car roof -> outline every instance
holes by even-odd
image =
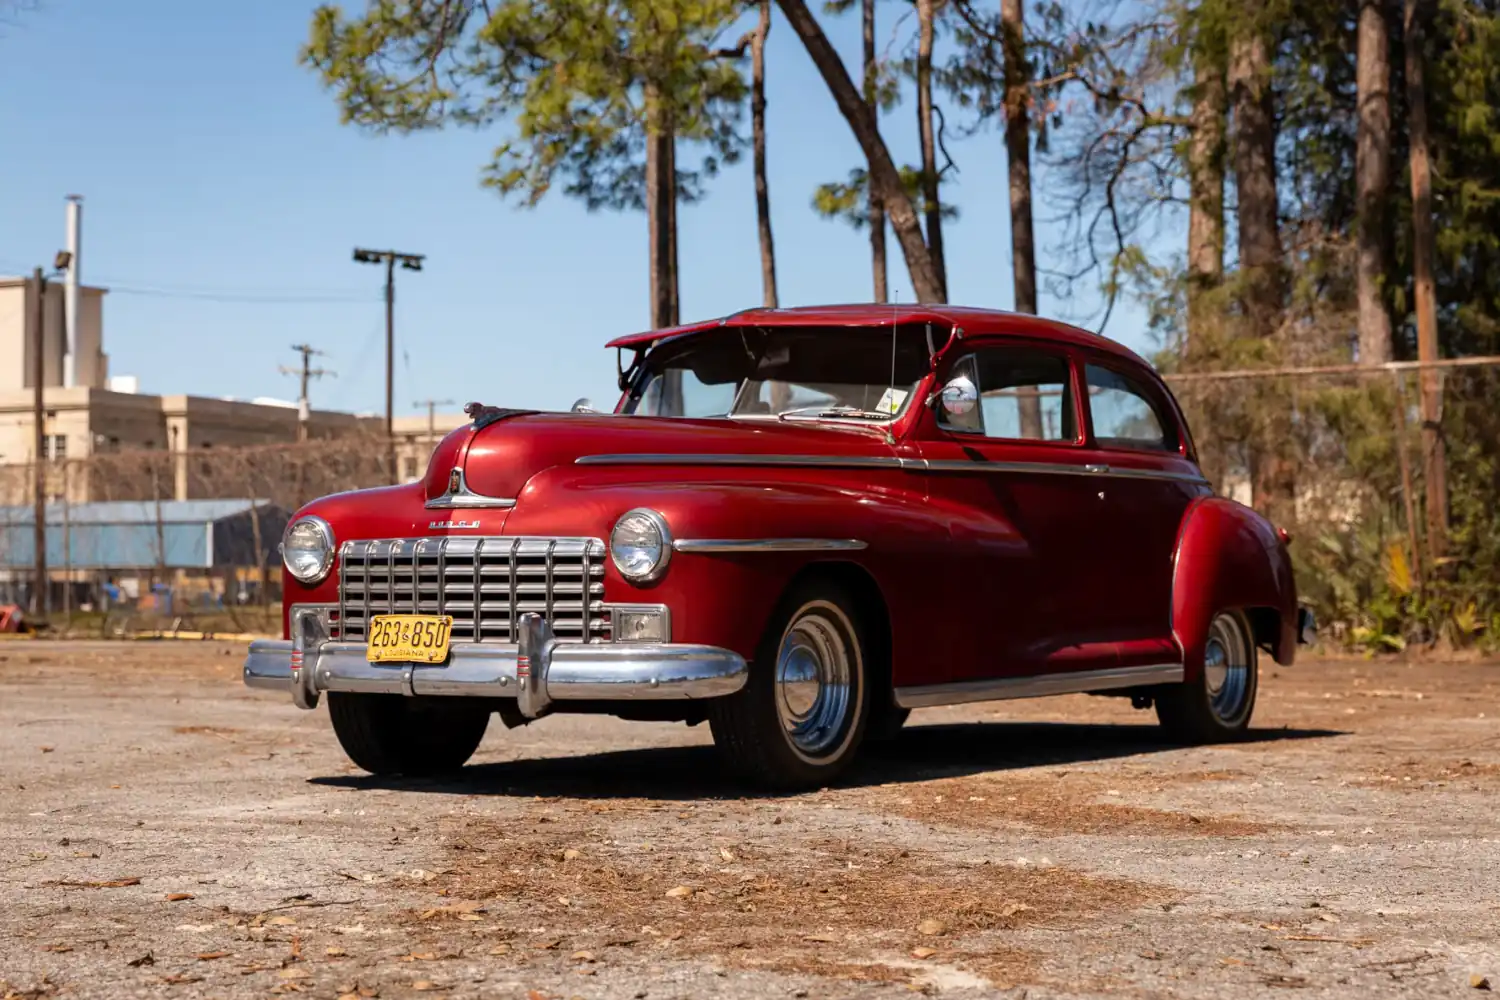
[[[621,336],[609,341],[606,347],[645,349],[655,344],[721,329],[813,327],[869,328],[873,331],[897,325],[930,323],[947,327],[959,327],[966,338],[993,336],[1031,337],[1093,348],[1145,365],[1143,358],[1116,341],[1061,322],[1032,315],[991,309],[946,305],[843,304],[774,309],[752,308],[720,318]]]

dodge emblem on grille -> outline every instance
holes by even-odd
[[[476,529],[481,525],[479,520],[468,521],[462,520],[445,520],[443,521],[432,521],[429,525],[429,530],[446,529]]]

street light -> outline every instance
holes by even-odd
[[[386,428],[388,477],[393,484],[397,482],[397,476],[393,422],[394,317],[394,269],[398,262],[404,270],[421,271],[424,255],[399,252],[392,250],[376,250],[354,248],[353,259],[356,263],[382,265],[386,268],[385,298],[386,306]]]
[[[32,356],[34,389],[33,402],[34,442],[34,563],[35,581],[31,605],[33,614],[43,618],[51,611],[46,550],[46,469],[42,458],[46,449],[44,384],[45,380],[45,328],[47,284],[49,279],[65,274],[72,263],[72,254],[64,249],[55,254],[53,271],[48,275],[41,266],[34,269],[33,282],[36,294]]]

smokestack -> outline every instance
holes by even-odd
[[[81,226],[82,196],[70,194],[67,198],[67,249],[71,255],[71,262],[65,275],[65,349],[63,367],[63,386],[70,387],[76,386],[76,354],[78,346],[77,329],[79,311],[81,256]]]

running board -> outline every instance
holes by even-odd
[[[897,688],[894,693],[896,704],[902,708],[911,709],[989,701],[1071,694],[1183,682],[1184,666],[1174,663],[1048,674]]]

